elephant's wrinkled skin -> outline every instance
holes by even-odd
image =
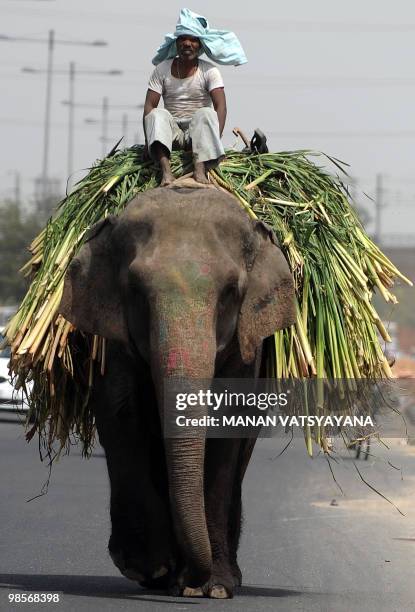
[[[163,380],[168,376],[201,379],[251,377],[258,376],[262,339],[294,322],[294,290],[289,268],[266,225],[250,219],[233,197],[215,189],[177,189],[159,188],[137,196],[118,218],[110,217],[92,228],[87,241],[67,272],[60,312],[79,329],[108,338],[105,376],[96,382],[92,400],[100,440],[105,450],[111,486],[112,531],[109,547],[112,558],[123,574],[151,586],[165,586],[186,594],[203,592],[213,597],[230,596],[242,577],[236,561],[241,519],[241,483],[253,449],[255,440],[221,439],[162,439],[160,426],[163,401]],[[199,407],[201,417],[207,408]]]

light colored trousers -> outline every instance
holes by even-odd
[[[144,122],[147,141],[150,155],[152,156],[151,147],[154,142],[159,142],[171,152],[173,148],[192,149],[195,161],[199,162],[218,161],[225,153],[220,137],[218,117],[214,109],[208,107],[204,107],[197,110],[191,120],[177,120],[165,109],[156,108],[146,115]]]

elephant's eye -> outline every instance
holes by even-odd
[[[121,252],[134,253],[138,248],[143,246],[147,243],[151,236],[153,231],[152,224],[146,221],[142,221],[133,223],[129,223],[125,222],[119,224],[113,234],[113,239],[116,246]]]
[[[131,230],[131,234],[136,241],[141,244],[145,244],[151,236],[153,231],[153,227],[151,223],[146,221],[140,221],[132,226]]]
[[[136,292],[141,294],[145,294],[146,292],[145,282],[143,276],[140,271],[136,265],[133,264],[129,266],[128,273],[128,286]]]

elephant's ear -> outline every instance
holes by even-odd
[[[272,230],[262,222],[257,222],[255,228],[259,242],[259,247],[252,267],[248,274],[248,285],[245,297],[241,308],[238,325],[238,335],[241,353],[244,363],[251,363],[255,357],[256,351],[263,339],[271,335],[276,331],[292,325],[295,321],[296,316],[295,307],[295,296],[293,280],[287,262],[279,248]]]
[[[102,336],[109,339],[123,340],[127,339],[126,325],[122,307],[118,276],[117,262],[111,247],[111,235],[115,222],[114,217],[108,217],[92,227],[87,234],[85,243],[78,254],[72,261],[66,273],[63,294],[59,308],[60,314],[77,328],[85,332]]]

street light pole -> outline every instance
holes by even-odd
[[[101,138],[102,144],[102,157],[105,157],[107,151],[106,147],[109,140],[108,135],[108,124],[113,124],[120,125],[120,121],[108,121],[108,113],[109,109],[129,109],[138,110],[143,108],[143,104],[135,105],[110,105],[107,97],[104,97],[102,104],[102,117],[101,121],[94,118],[86,118],[84,121],[89,124],[97,124],[101,123],[102,129],[102,134]],[[128,136],[128,114],[123,112],[121,124],[125,143]],[[78,104],[77,106],[88,108],[95,108],[96,106],[92,104]]]
[[[378,245],[382,244],[381,243],[382,231],[381,220],[382,209],[384,205],[383,202],[383,195],[382,174],[378,173],[376,176],[376,185],[375,208],[375,240]]]
[[[54,46],[54,30],[50,30],[48,40],[47,80],[45,114],[44,133],[43,159],[42,172],[42,196],[45,200],[47,193],[48,170],[49,152],[50,130],[51,95],[52,91],[53,54]]]
[[[69,76],[69,104],[68,133],[68,166],[67,171],[68,179],[69,181],[73,171],[74,133],[74,93],[75,71],[75,63],[70,61]]]
[[[62,102],[69,107],[68,134],[68,158],[67,160],[68,182],[73,172],[74,144],[74,110],[75,106],[86,106],[75,104],[75,76],[80,74],[89,75],[104,75],[117,76],[123,74],[121,70],[115,69],[108,70],[80,69],[76,69],[74,62],[70,62],[69,70],[52,70],[52,74],[62,74],[69,75],[69,99]],[[36,74],[45,72],[44,70],[28,67],[23,67],[22,71],[27,73]],[[108,101],[106,104],[106,116],[108,113]],[[48,147],[46,145],[46,156],[47,158]],[[95,108],[96,105],[87,105]],[[48,144],[48,138],[44,141]],[[108,116],[105,122],[108,123]],[[47,183],[47,179],[42,182]],[[46,120],[45,125],[48,124]],[[43,188],[42,193],[43,196]]]
[[[121,121],[111,121],[105,120],[104,125],[102,120],[91,118],[85,118],[85,123],[90,124],[101,124],[101,126],[105,125],[102,130],[102,134],[100,139],[103,145],[102,148],[103,158],[106,154],[108,142],[113,142],[113,139],[108,138],[108,124],[117,125],[115,126],[121,127],[124,143],[125,146],[128,138],[128,128],[129,122],[127,113],[123,113]]]
[[[47,76],[44,135],[42,174],[42,187],[41,192],[44,199],[47,194],[48,180],[49,147],[50,133],[51,100],[52,94],[53,60],[53,55],[55,43],[66,45],[81,46],[87,46],[102,47],[107,45],[106,41],[100,40],[88,41],[55,39],[55,34],[54,30],[49,30],[48,39],[29,37],[22,37],[0,34],[0,41],[9,42],[17,41],[21,42],[38,43],[48,43]],[[27,70],[30,72],[37,72],[33,70]]]
[[[21,192],[20,181],[21,177],[20,176],[20,172],[16,171],[15,172],[15,186],[14,191],[15,197],[14,197],[16,205],[20,207],[21,199]]]
[[[106,157],[106,144],[108,136],[108,108],[109,106],[108,97],[104,97],[102,107],[102,158]]]
[[[122,132],[124,141],[124,145],[125,147],[127,146],[128,134],[128,117],[127,113],[123,113],[122,118]]]

